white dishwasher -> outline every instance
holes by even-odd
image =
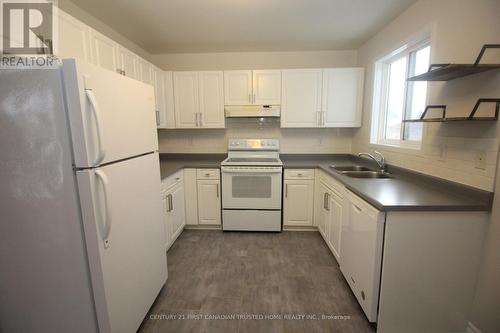
[[[369,204],[351,192],[347,190],[346,211],[345,218],[343,222],[341,235],[342,243],[341,251],[342,255],[340,266],[342,272],[370,322],[376,322],[377,318],[382,257],[383,240],[384,234],[385,213],[377,210]]]

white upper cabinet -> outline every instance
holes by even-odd
[[[155,96],[155,105],[157,128],[164,128],[166,125],[166,121],[165,98],[165,84],[164,75],[163,71],[156,67],[153,67],[152,72],[153,70],[153,84]]]
[[[323,87],[324,91],[323,98],[323,127],[361,127],[361,121],[363,94],[364,74],[364,68],[335,68],[333,69],[325,69],[323,75]]]
[[[199,87],[199,126],[207,128],[225,128],[224,105],[223,76],[223,71],[203,71],[198,73]]]
[[[139,57],[132,52],[121,46],[118,46],[118,65],[119,73],[128,77],[135,79],[139,79],[138,70],[138,63]]]
[[[173,76],[174,78],[174,98],[175,120],[177,128],[196,128],[199,123],[199,109],[198,72],[174,72]]]
[[[253,104],[260,105],[277,105],[281,104],[281,70],[253,70]]]
[[[174,98],[175,122],[177,128],[225,128],[223,86],[223,72],[219,71],[202,71],[200,72],[174,72]]]
[[[282,104],[281,127],[361,127],[361,113],[363,93],[364,70],[360,68],[333,68],[331,69],[311,69],[283,70],[282,89]]]
[[[282,71],[282,90],[281,113],[281,127],[319,127],[321,119],[322,99],[322,81],[323,73],[322,69],[293,69]]]
[[[88,26],[62,11],[58,9],[58,46],[57,55],[61,58],[75,58],[90,63],[92,59],[90,38],[91,30]]]
[[[252,104],[252,71],[248,70],[238,70],[234,71],[224,71],[224,93],[225,105],[247,105]]]
[[[175,128],[175,121],[174,102],[174,98],[173,75],[173,71],[164,71],[164,100],[165,104],[164,117],[165,120],[164,125],[160,126],[160,128]]]
[[[111,39],[92,29],[91,34],[92,60],[92,63],[100,67],[111,70],[116,72],[119,68],[118,63],[118,44]]]
[[[281,102],[281,70],[236,70],[234,71],[224,71],[224,97],[225,105],[279,105]]]
[[[153,65],[147,61],[141,58],[139,58],[138,63],[138,75],[139,75],[138,79],[143,82],[147,84],[153,85]]]

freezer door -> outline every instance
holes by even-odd
[[[153,87],[141,82],[89,64],[77,62],[73,59],[63,60],[63,73],[74,154],[75,166],[80,168],[91,167],[158,150],[158,140],[157,136]]]
[[[164,224],[162,220],[162,206],[160,198],[160,177],[158,152],[112,164],[99,168],[76,172],[80,193],[85,232],[86,232],[97,312],[101,331],[108,331],[120,333],[135,332],[144,318],[166,280],[167,274]]]

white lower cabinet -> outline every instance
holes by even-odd
[[[314,194],[314,179],[307,176],[308,175],[314,175],[314,170],[307,170],[303,172],[300,170],[285,170],[285,183],[283,209],[283,224],[286,226],[313,226]],[[307,177],[310,179],[300,179],[300,177]]]
[[[163,184],[168,187],[163,192],[164,197],[162,198],[166,215],[165,216],[166,243],[165,246],[167,250],[170,247],[180,234],[185,226],[185,209],[184,186],[182,170],[163,181]]]
[[[221,210],[220,187],[220,180],[198,180],[197,183],[198,212],[199,224],[203,225],[204,224],[217,225],[221,225]]]
[[[220,169],[193,169],[184,169],[185,183],[186,220],[186,224],[191,226],[204,225],[210,225],[214,226],[221,225],[221,192]]]
[[[344,187],[335,180],[324,173],[320,171],[318,177],[316,193],[316,212],[315,223],[322,236],[333,254],[340,264],[341,259],[341,232],[344,215]]]

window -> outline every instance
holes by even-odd
[[[406,45],[376,62],[375,84],[373,109],[374,119],[372,131],[372,143],[399,146],[418,146],[422,138],[422,123],[402,123],[403,119],[412,119],[419,118],[425,109],[427,94],[427,82],[410,82],[405,79],[426,72],[429,66],[430,58],[430,43],[428,39],[414,44]]]

